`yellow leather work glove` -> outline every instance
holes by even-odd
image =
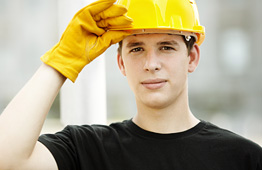
[[[54,68],[66,77],[75,82],[78,75],[84,67],[94,59],[105,51],[109,46],[118,42],[122,40],[126,36],[130,33],[123,31],[107,31],[108,28],[113,27],[119,27],[124,26],[131,25],[132,21],[133,20],[123,15],[127,12],[127,8],[114,4],[115,0],[99,0],[85,7],[77,12],[67,27],[60,40],[56,45],[41,57],[41,60],[46,64]]]

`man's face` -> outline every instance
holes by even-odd
[[[167,107],[177,101],[180,96],[187,95],[187,76],[188,72],[192,72],[190,63],[192,59],[188,54],[187,48],[182,37],[177,35],[163,34],[142,34],[140,35],[132,35],[125,38],[122,43],[122,53],[118,57],[118,63],[121,71],[127,78],[129,84],[135,95],[137,104],[159,109]]]

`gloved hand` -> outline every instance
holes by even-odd
[[[109,46],[118,42],[122,40],[126,36],[130,34],[125,31],[106,31],[111,27],[116,27],[127,26],[131,24],[133,20],[123,15],[127,12],[127,8],[114,4],[115,0],[100,0],[85,7],[79,11],[75,15],[67,27],[60,40],[56,45],[41,57],[41,60],[48,65],[54,68],[66,77],[75,82],[78,75],[84,67],[94,59],[105,51]]]

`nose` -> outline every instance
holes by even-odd
[[[144,68],[145,71],[150,72],[155,72],[161,70],[161,62],[159,57],[153,49],[152,50],[148,50],[146,54]]]

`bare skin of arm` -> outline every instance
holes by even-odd
[[[35,74],[14,98],[6,108],[0,117],[0,170],[13,169],[37,170],[40,169],[47,170],[58,169],[54,158],[47,148],[37,141],[41,131],[44,122],[52,104],[67,77],[74,82],[81,71],[84,67],[101,54],[111,45],[120,41],[130,33],[123,31],[107,31],[104,29],[112,25],[116,27],[130,25],[133,20],[123,15],[128,11],[125,7],[114,4],[116,0],[99,0],[79,10],[70,22],[66,30],[58,43],[40,58],[45,63],[39,68]]]
[[[42,144],[37,141],[44,123],[46,117],[55,98],[66,79],[64,76],[48,65],[42,64],[35,74],[12,100],[0,116],[0,162],[0,169],[28,169],[26,170],[35,169],[58,169],[55,160],[47,148]]]

